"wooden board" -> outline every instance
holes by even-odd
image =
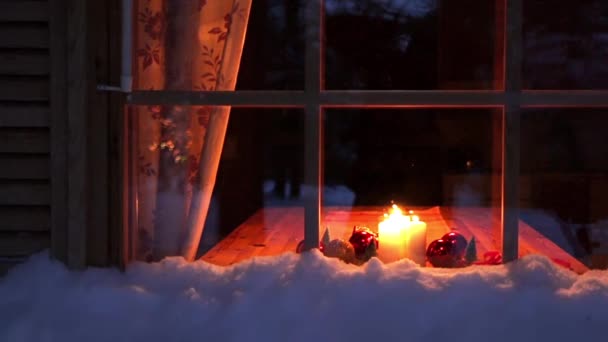
[[[5,2],[5,1],[0,2],[0,22],[45,22],[49,20],[48,1],[34,1],[20,0],[18,1]]]
[[[497,238],[493,233],[500,224],[500,218],[492,214],[491,208],[463,208],[443,207],[442,210],[443,217],[450,222],[452,222],[454,227],[469,233],[464,233],[465,237],[470,238],[470,234],[474,235],[479,242],[478,247],[478,254],[482,255],[487,250],[497,250]],[[553,259],[558,259],[567,262],[574,271],[580,274],[588,271],[588,267],[523,221],[519,219],[519,232],[518,241],[519,247],[518,256],[521,257],[532,254],[544,255]]]
[[[20,49],[22,48],[27,49],[29,48],[34,49],[47,49],[49,46],[49,30],[47,25],[31,24],[26,25],[8,24],[2,24],[0,27],[0,49]]]
[[[30,127],[32,128],[49,127],[49,107],[45,104],[28,103],[16,104],[12,101],[11,104],[0,104],[0,128],[6,127],[7,128],[16,128],[21,127],[26,128]]]
[[[50,231],[50,208],[47,206],[0,206],[0,232],[16,232],[23,231],[27,232],[36,231]]]
[[[298,243],[304,236],[304,208],[285,207],[287,208],[266,208],[258,211],[202,257],[205,261],[224,266],[229,265],[257,256],[277,255],[287,252],[294,252]],[[440,237],[452,228],[464,235],[469,240],[474,235],[477,242],[477,251],[480,258],[486,252],[498,250],[496,237],[492,234],[496,225],[500,225],[500,220],[491,208],[472,208],[433,207],[429,208],[412,208],[427,225],[427,244]],[[354,208],[332,207],[323,209],[323,227],[329,227],[332,238],[348,239],[354,225],[365,226],[375,230],[384,210],[378,207],[358,207]],[[525,223],[520,220],[519,257],[531,254],[540,254],[569,263],[572,269],[578,273],[583,273],[589,269],[575,258]]]
[[[50,167],[50,163],[48,155],[32,155],[10,154],[0,154],[0,175],[0,179],[21,180],[40,180],[49,178]]]
[[[18,76],[2,76],[0,79],[0,101],[47,101],[49,98],[50,85],[47,77],[39,76],[27,76],[22,77]]]
[[[49,44],[50,66],[51,71],[49,82],[50,88],[49,92],[50,102],[47,110],[46,121],[50,128],[50,165],[53,189],[51,195],[51,256],[63,262],[67,262],[68,248],[68,239],[67,235],[68,227],[68,203],[67,199],[68,193],[68,172],[69,166],[67,162],[68,133],[67,126],[67,66],[68,62],[67,55],[67,2],[63,0],[49,0]],[[115,187],[128,191],[129,187],[116,184]],[[122,229],[123,225],[116,225],[116,229]],[[125,211],[124,218],[128,217]]]
[[[49,129],[33,128],[0,128],[0,153],[43,153],[45,154],[49,152]]]
[[[49,73],[50,60],[48,52],[44,50],[40,51],[36,50],[27,52],[19,51],[0,51],[0,75],[22,75],[35,76],[48,75]]]
[[[266,208],[259,211],[237,228],[202,257],[205,261],[224,266],[229,265],[257,256],[268,256],[277,255],[287,252],[295,252],[298,243],[304,239],[304,208],[292,207],[280,207],[278,208]],[[365,226],[375,230],[378,222],[383,213],[383,207],[359,207],[354,210],[342,207],[334,207],[324,209],[323,227],[329,226],[333,237],[348,240],[354,225]],[[431,208],[415,208],[416,212],[428,224],[428,242],[439,238],[449,230],[442,218],[438,207]]]
[[[26,206],[30,205],[35,206],[41,206],[50,205],[50,184],[46,181],[2,181],[0,184],[0,205],[9,206]]]
[[[25,257],[43,250],[49,248],[50,244],[50,235],[47,233],[0,233],[0,257]]]

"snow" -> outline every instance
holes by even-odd
[[[0,341],[147,341],[468,341],[604,341],[608,319],[608,271],[592,271],[580,276],[558,267],[544,257],[530,256],[505,266],[477,266],[459,270],[420,268],[407,260],[386,265],[375,259],[361,267],[344,264],[335,259],[327,259],[316,250],[302,255],[288,254],[275,257],[259,257],[224,269],[204,262],[187,263],[180,258],[170,258],[155,264],[134,263],[124,273],[109,269],[91,269],[81,272],[69,272],[60,264],[50,261],[46,254],[37,255],[11,271],[0,283]]]

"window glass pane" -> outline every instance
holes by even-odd
[[[607,109],[529,109],[525,111],[522,121],[521,186],[520,241],[530,240],[530,244],[520,243],[520,254],[540,253],[555,259],[578,271],[587,268],[606,268],[608,261],[608,139],[604,129],[608,124]],[[532,236],[538,232],[545,242],[541,245],[533,241]],[[536,233],[530,231],[530,226],[535,229]]]
[[[475,235],[478,262],[501,249],[495,243],[500,226],[501,128],[501,109],[331,109],[326,111],[325,154],[324,227],[328,226],[333,239],[349,240],[354,226],[364,226],[380,234],[378,254],[383,261],[390,262],[407,256],[425,265],[424,254],[427,246],[454,228],[469,241]],[[416,252],[403,252],[408,237],[387,235],[383,236],[378,224],[384,220],[383,213],[393,202],[403,210],[413,210],[427,226],[426,238],[416,245]]]
[[[134,80],[134,90],[234,90],[238,79],[238,89],[303,89],[303,60],[304,56],[303,11],[304,2],[300,0],[257,0],[187,1],[135,0],[134,54],[133,58]]]
[[[559,1],[540,0],[538,1],[524,1],[524,39],[525,43],[524,56],[524,85],[531,89],[608,89],[608,2],[601,0]]]
[[[254,0],[252,6],[237,85],[237,89],[244,90],[300,90],[304,89],[305,21],[304,12],[307,0]]]
[[[375,0],[350,1],[326,0],[326,88],[331,89],[500,89],[502,85],[503,26],[504,6],[503,1],[471,0],[462,1],[432,0],[403,1]]]
[[[155,261],[168,256],[187,255],[220,265],[228,265],[257,256],[277,255],[289,251],[295,251],[304,234],[302,200],[305,190],[301,187],[303,167],[303,111],[295,109],[231,109],[227,107],[189,107],[131,106],[129,118],[130,132],[128,136],[130,176],[128,180],[130,195],[129,205],[130,251],[136,260]],[[229,116],[227,130],[221,129]],[[214,141],[214,145],[205,145],[208,140]],[[212,163],[219,158],[219,167]],[[208,184],[214,184],[212,193]]]

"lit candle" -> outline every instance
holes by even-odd
[[[418,216],[412,215],[404,215],[399,206],[393,205],[389,214],[384,214],[384,220],[378,224],[379,242],[378,256],[383,262],[388,263],[399,260],[404,258],[408,258],[421,265],[425,264],[426,240],[426,224],[420,220]],[[414,214],[411,210],[409,213]]]
[[[390,215],[386,214],[384,216],[385,219],[378,224],[378,239],[379,243],[378,256],[383,262],[388,263],[399,260],[405,257],[405,242],[403,236],[405,225],[405,216],[403,216],[397,207],[397,212],[393,206],[393,210]]]
[[[414,215],[406,228],[404,236],[405,236],[405,241],[406,248],[405,256],[421,266],[425,265],[426,257],[426,244],[427,226],[425,222],[420,221],[419,217]]]

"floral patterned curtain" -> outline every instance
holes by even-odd
[[[158,260],[166,256],[181,255],[192,261],[198,247],[210,201],[230,111],[229,107],[181,106],[148,106],[135,108],[137,131],[134,138],[137,144],[138,172],[135,180],[137,187],[137,225],[135,229],[133,249],[135,258],[139,260]],[[135,10],[137,14],[135,33],[136,62],[134,69],[134,88],[138,90],[178,90],[191,91],[234,90],[245,36],[251,0],[136,0]]]

